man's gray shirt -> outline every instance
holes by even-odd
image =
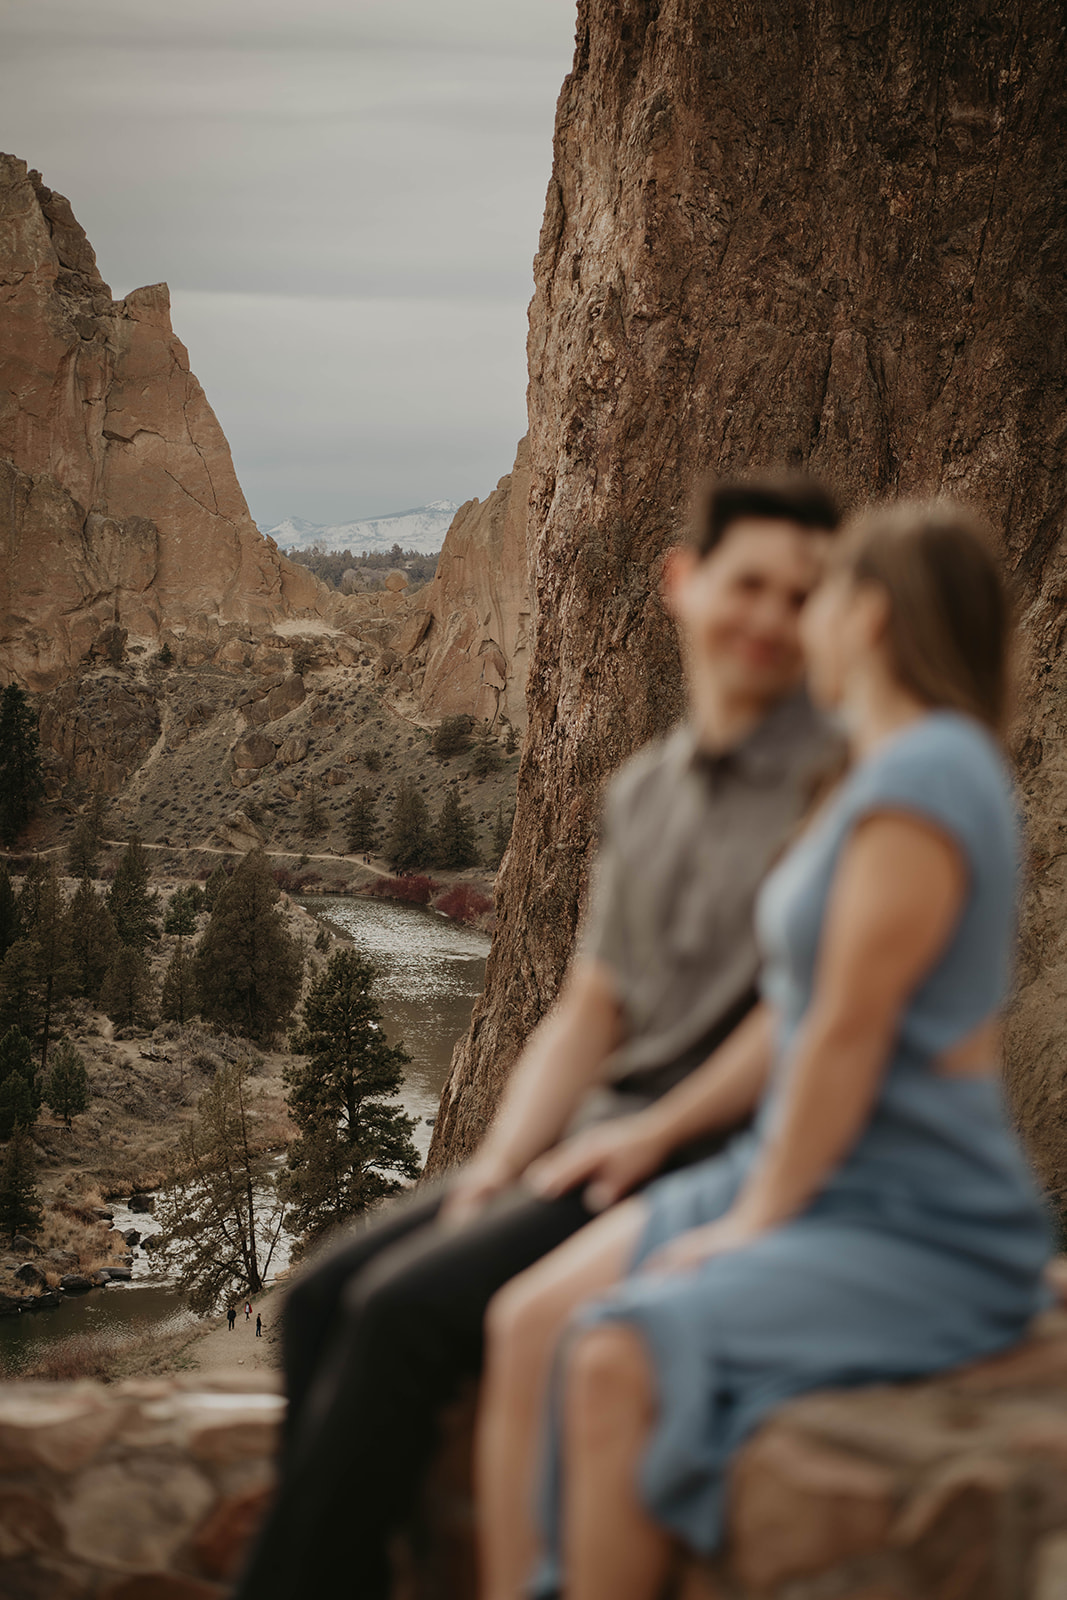
[[[759,963],[754,930],[754,902],[760,883],[802,817],[819,778],[839,759],[840,741],[802,691],[782,702],[733,749],[716,755],[702,750],[692,725],[684,723],[637,753],[611,778],[605,794],[600,841],[578,945],[579,955],[609,968],[624,1018],[625,1038],[607,1063],[607,1077],[622,1094],[654,1099],[696,1066],[729,1033],[753,1002]]]

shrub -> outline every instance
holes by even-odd
[[[451,918],[466,923],[474,922],[478,918],[493,910],[493,903],[492,899],[469,885],[460,884],[453,887],[433,901],[434,909]]]
[[[429,903],[434,893],[440,886],[427,876],[411,874],[400,878],[391,878],[379,877],[371,885],[367,893],[378,898],[387,898],[409,903],[425,905]]]
[[[469,747],[472,728],[472,719],[464,714],[445,717],[432,734],[431,747],[434,754],[440,759],[444,760],[461,753]]]

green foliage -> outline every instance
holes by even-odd
[[[21,933],[21,920],[17,901],[7,866],[0,863],[0,961]]]
[[[372,773],[377,773],[381,770],[383,763],[383,757],[381,751],[375,746],[370,746],[363,751],[362,758],[367,770]]]
[[[320,799],[317,786],[313,781],[305,785],[302,797],[300,820],[301,833],[303,837],[310,838],[322,834],[327,828],[328,820]]]
[[[0,1040],[0,1139],[9,1139],[16,1127],[31,1128],[36,1121],[41,1101],[40,1090],[33,1044],[16,1025],[8,1029]]]
[[[153,1011],[153,986],[150,968],[143,952],[135,946],[119,942],[109,965],[102,988],[100,1002],[105,1013],[117,1028],[124,1029],[134,1026],[146,1026],[151,1023]]]
[[[284,1210],[273,1185],[256,1174],[254,1130],[258,1107],[247,1088],[248,1064],[240,1062],[222,1067],[199,1100],[196,1118],[184,1129],[174,1154],[173,1174],[155,1211],[161,1225],[160,1248],[191,1308],[200,1314],[213,1310],[229,1296],[260,1293],[282,1228]]]
[[[195,956],[193,952],[185,948],[183,938],[179,937],[178,944],[164,974],[160,1003],[160,1013],[163,1018],[183,1025],[198,1013],[199,1006],[196,982]]]
[[[291,1211],[290,1224],[311,1239],[402,1187],[401,1179],[413,1179],[419,1172],[418,1154],[410,1138],[414,1123],[394,1101],[409,1057],[402,1048],[390,1046],[381,1027],[380,1012],[372,994],[374,967],[352,948],[338,949],[308,988],[300,1022],[290,1041],[297,1056],[286,1069],[289,1111],[301,1132],[290,1146],[281,1191]]]
[[[175,657],[173,651],[168,641],[165,641],[157,654],[156,659],[157,663],[164,667],[169,667],[173,665]]]
[[[35,1042],[40,1038],[44,1014],[40,980],[38,954],[34,941],[29,938],[20,938],[9,948],[0,967],[0,1033],[16,1025]]]
[[[332,942],[332,938],[328,929],[323,926],[319,928],[314,941],[314,945],[315,949],[321,952],[325,952],[330,949]]]
[[[67,852],[68,867],[72,876],[96,878],[99,864],[99,841],[88,818],[82,816],[77,822]]]
[[[36,1162],[32,1138],[24,1129],[18,1128],[13,1133],[0,1159],[0,1232],[13,1243],[16,1234],[22,1233],[31,1236],[40,1230],[43,1218],[36,1182]]]
[[[498,805],[493,831],[491,849],[493,867],[499,867],[510,840],[513,823],[513,815],[505,820],[502,806]]]
[[[518,743],[518,737],[517,732],[513,724],[507,722],[507,730],[504,747],[506,754],[510,756],[516,751]]]
[[[473,720],[467,715],[446,716],[434,731],[431,741],[431,749],[438,758],[444,760],[465,752],[469,747]]]
[[[4,690],[0,700],[0,842],[8,846],[14,844],[31,819],[44,792],[37,717],[24,690],[12,682]]]
[[[470,770],[476,777],[483,778],[498,770],[502,764],[500,752],[489,723],[484,721],[479,727],[471,756]]]
[[[434,859],[437,866],[445,869],[460,870],[476,863],[478,858],[473,820],[468,809],[460,805],[458,790],[451,786],[446,793],[434,830]]]
[[[307,568],[331,588],[341,589],[346,574],[355,571],[358,575],[360,588],[369,590],[382,589],[387,572],[399,568],[406,569],[410,590],[431,580],[436,570],[438,555],[409,550],[403,552],[395,542],[388,552],[376,551],[354,554],[350,551],[325,552],[317,547],[307,550],[293,550],[288,553],[291,560]]]
[[[102,895],[98,893],[89,877],[84,875],[67,908],[67,937],[71,966],[71,981],[74,992],[94,1001],[99,999],[106,974],[114,956],[117,936],[112,918]]]
[[[428,808],[425,799],[411,780],[403,780],[398,787],[388,836],[385,846],[386,857],[394,868],[408,870],[429,865],[432,857],[434,848]]]
[[[182,937],[194,934],[197,928],[197,916],[204,903],[204,895],[198,885],[192,884],[176,889],[168,901],[163,924],[163,932],[168,935]]]
[[[310,644],[306,642],[299,642],[292,651],[292,669],[293,673],[302,677],[314,666],[314,652]]]
[[[43,875],[38,903],[37,920],[33,939],[42,1003],[41,1036],[41,1065],[46,1065],[52,1028],[57,1009],[73,988],[76,975],[70,947],[70,928],[58,874],[54,862],[50,860]]]
[[[72,1124],[72,1117],[89,1109],[90,1090],[88,1073],[83,1059],[70,1043],[61,1040],[52,1053],[51,1064],[43,1086],[43,1100],[56,1115],[62,1118],[69,1128]]]
[[[35,854],[28,865],[17,900],[21,931],[26,937],[32,937],[35,932],[40,912],[41,895],[49,870],[48,857]]]
[[[120,942],[142,951],[147,943],[159,938],[159,928],[156,914],[158,897],[148,889],[151,872],[147,853],[139,837],[134,835],[129,841],[121,857],[107,896],[107,904]]]
[[[229,881],[230,874],[226,870],[225,865],[221,863],[213,869],[205,883],[203,894],[205,906],[209,911],[213,911],[219,896]]]
[[[350,852],[357,853],[369,852],[374,848],[379,832],[375,801],[371,790],[363,784],[356,788],[347,818],[347,847]]]
[[[258,848],[247,853],[218,896],[207,929],[199,941],[194,970],[203,1015],[207,1019],[256,1040],[267,1042],[285,1025],[300,994],[302,956],[298,942],[289,934],[284,917],[278,906],[279,892],[265,854]]]

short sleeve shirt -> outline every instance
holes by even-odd
[[[839,759],[840,741],[803,692],[785,699],[734,748],[715,754],[702,750],[693,727],[685,722],[632,757],[611,779],[605,795],[600,842],[578,943],[579,955],[610,968],[624,1018],[625,1038],[608,1063],[608,1077],[621,1089],[630,1084],[655,1094],[677,1079],[677,1062],[714,1045],[754,1000],[758,966],[753,910],[759,886],[803,814],[818,778]]]

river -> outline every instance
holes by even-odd
[[[418,1120],[413,1136],[421,1156],[425,1157],[440,1096],[456,1039],[466,1030],[475,998],[482,989],[489,937],[423,908],[393,902],[358,898],[302,897],[305,907],[350,936],[358,950],[373,961],[379,972],[377,991],[386,1033],[392,1043],[403,1043],[411,1059],[401,1096],[406,1111]],[[63,1298],[59,1309],[0,1319],[0,1376],[12,1376],[39,1359],[46,1349],[71,1336],[88,1336],[104,1342],[117,1342],[151,1330],[176,1331],[196,1321],[172,1286],[155,1272],[153,1256],[135,1251],[133,1281]],[[157,1226],[149,1215],[132,1214],[119,1202],[113,1202],[116,1226],[153,1233]],[[288,1261],[288,1240],[282,1240],[271,1270],[280,1270]],[[265,1159],[264,1169],[278,1165],[278,1158]]]

